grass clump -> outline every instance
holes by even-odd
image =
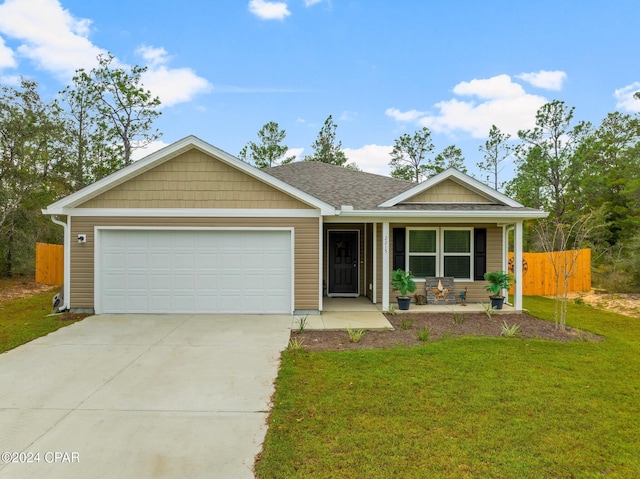
[[[401,329],[406,330],[410,330],[413,325],[415,321],[415,319],[411,318],[401,319],[400,325]]]
[[[519,336],[521,332],[521,326],[516,323],[510,326],[506,321],[503,321],[501,328],[501,336],[510,338]]]
[[[290,338],[289,342],[286,349],[288,351],[298,350],[303,349],[304,342],[304,338]]]
[[[366,331],[365,329],[355,329],[347,328],[347,332],[349,336],[351,342],[356,343],[358,343],[364,335],[365,335]]]
[[[464,314],[459,313],[454,311],[453,314],[453,321],[455,325],[460,325],[464,324],[465,318]]]
[[[300,334],[304,332],[308,324],[308,315],[305,315],[305,316],[297,318],[296,319],[298,326],[295,332],[300,333]]]
[[[430,329],[427,325],[417,332],[417,337],[420,341],[425,342],[429,341],[430,333]]]

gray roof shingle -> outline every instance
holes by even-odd
[[[320,162],[301,161],[264,169],[266,173],[296,188],[305,192],[338,209],[347,205],[352,206],[354,210],[407,211],[425,212],[466,211],[470,213],[477,212],[537,212],[533,208],[509,206],[499,202],[493,203],[399,203],[390,207],[383,208],[378,205],[414,187],[415,183],[405,181],[385,176],[362,172]]]
[[[264,169],[265,172],[337,208],[347,204],[358,210],[367,210],[376,209],[377,205],[415,186],[415,184],[393,178],[349,169],[316,161],[301,161]]]

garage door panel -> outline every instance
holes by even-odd
[[[291,233],[287,231],[212,231],[126,230],[105,230],[100,232],[99,270],[97,276],[99,303],[102,312],[261,313],[291,313]]]

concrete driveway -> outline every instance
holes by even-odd
[[[198,477],[251,478],[254,459],[264,438],[274,380],[279,366],[279,353],[287,346],[291,316],[219,315],[98,315],[87,319],[8,352],[0,355],[0,472],[0,478],[157,478]]]

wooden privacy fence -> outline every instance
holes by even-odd
[[[591,290],[591,249],[582,249],[563,252],[543,253],[523,253],[523,295],[538,295],[547,296],[556,294],[556,276],[554,268],[554,262],[557,267],[566,263],[570,269],[574,260],[573,272],[568,281],[568,292],[583,292]],[[509,253],[510,273],[513,269],[513,253]],[[559,292],[564,279],[560,274]],[[510,294],[515,290],[512,286]]]
[[[36,243],[36,270],[35,279],[37,283],[55,285],[62,285],[64,278],[64,247],[60,245],[41,243]]]

